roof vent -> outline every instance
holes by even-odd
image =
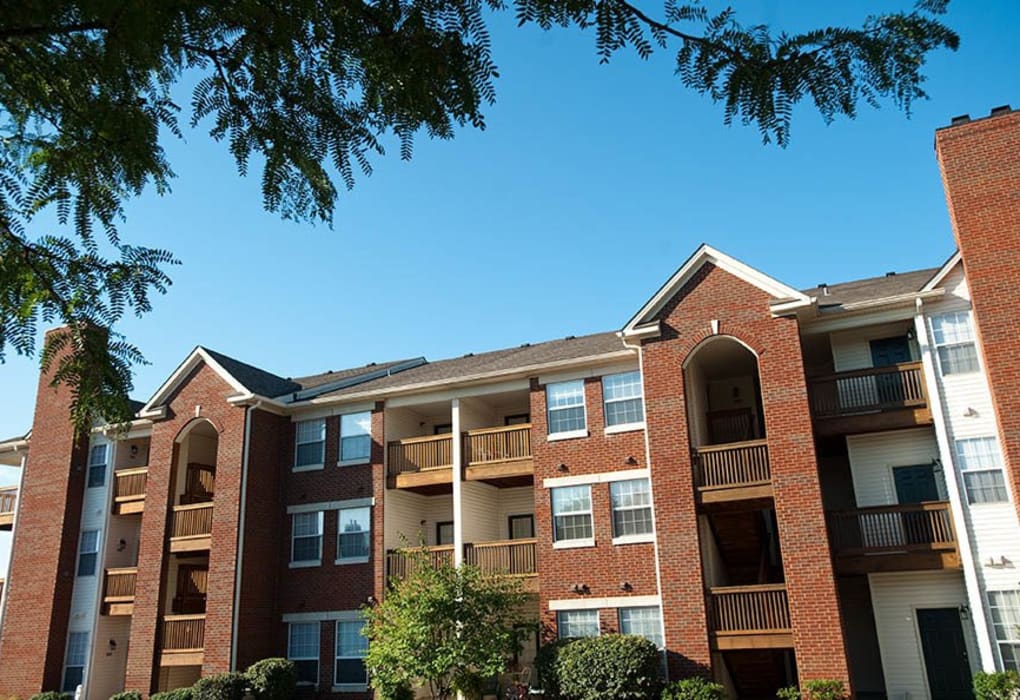
[[[890,271],[885,274],[886,277],[891,277],[896,276],[897,273],[894,271]]]
[[[1010,105],[1007,104],[992,108],[990,112],[990,116],[997,116],[1010,113],[1012,111]]]
[[[572,340],[576,338],[577,337],[573,335],[569,335],[565,337],[565,340]]]
[[[522,348],[526,348],[531,346],[531,343],[527,342],[525,342],[518,347]]]
[[[827,283],[820,283],[818,286],[823,296],[828,296],[830,293],[829,287]]]
[[[952,118],[951,121],[952,126],[968,123],[970,122],[970,118],[969,114],[964,114]]]
[[[373,361],[367,364],[366,367],[373,367],[377,365],[377,363]]]
[[[473,352],[469,352],[462,356],[466,358],[471,357],[475,356]]]

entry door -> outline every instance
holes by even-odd
[[[939,496],[933,464],[893,467],[893,472],[898,504],[915,504],[930,501],[939,501]]]
[[[181,614],[200,614],[206,612],[206,595],[208,572],[207,566],[197,565],[180,565],[178,571],[176,596],[174,600],[174,612]]]
[[[909,339],[905,336],[894,337],[869,341],[873,367],[886,367],[910,361],[911,355]],[[895,372],[887,374],[880,374],[875,377],[875,384],[878,404],[893,404],[903,402],[906,395],[901,376]]]
[[[973,700],[971,671],[958,608],[917,609],[917,622],[931,696],[932,700]]]

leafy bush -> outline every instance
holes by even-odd
[[[796,686],[788,686],[778,690],[776,694],[778,700],[801,700],[800,689]]]
[[[846,690],[842,681],[826,679],[818,679],[804,682],[803,688],[798,689],[795,685],[780,689],[777,693],[778,700],[846,700],[847,696]]]
[[[393,688],[379,689],[379,700],[415,700],[415,691],[408,685],[399,685]]]
[[[989,673],[979,672],[973,676],[973,687],[975,692],[976,700],[1017,700],[1020,696],[1020,673],[1014,671]]]
[[[72,700],[73,696],[71,693],[52,691],[46,691],[34,695],[29,698],[29,700]]]
[[[201,678],[191,687],[191,700],[243,700],[248,683],[246,675],[236,672],[229,672]]]
[[[537,653],[534,663],[539,679],[536,685],[544,691],[543,700],[560,700],[559,666],[558,665],[560,652],[566,645],[575,640],[569,639],[562,639],[541,645]]]
[[[725,700],[726,696],[725,688],[721,685],[710,681],[702,677],[694,677],[674,682],[664,688],[661,696],[662,700]]]
[[[108,700],[142,700],[142,694],[137,691],[125,691],[123,692],[117,693],[111,696]]]
[[[617,700],[652,700],[658,697],[661,689],[660,670],[661,655],[655,644],[640,636],[612,634],[574,640],[562,647],[556,663],[560,696],[566,700],[601,700],[608,697]]]
[[[297,679],[294,663],[284,658],[268,658],[259,661],[249,666],[245,673],[249,688],[258,700],[290,700],[295,695]]]
[[[192,687],[185,687],[167,691],[160,692],[150,695],[149,700],[192,700]]]

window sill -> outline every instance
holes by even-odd
[[[370,458],[366,457],[365,458],[361,458],[346,460],[341,460],[337,462],[337,465],[341,467],[353,466],[366,465],[370,464]]]
[[[547,435],[547,441],[551,442],[555,441],[589,437],[589,433],[587,429],[583,429],[581,430],[569,431],[551,434]]]
[[[639,423],[632,423],[607,426],[604,431],[606,435],[643,430],[647,427],[644,421]]]
[[[368,688],[367,684],[335,684],[331,687],[331,691],[335,693],[346,692],[366,692]]]
[[[337,559],[334,562],[335,565],[340,565],[363,564],[370,562],[370,557],[366,556],[366,557],[349,558]]]
[[[648,533],[649,534],[627,535],[612,538],[612,545],[623,545],[641,543],[650,543],[654,542],[655,538],[654,534]]]
[[[594,538],[587,538],[589,539],[569,540],[553,542],[553,549],[568,549],[594,547],[595,546],[595,542]]]
[[[301,472],[318,471],[324,469],[324,464],[314,464],[308,465],[296,466],[292,467],[292,472],[296,473]]]
[[[289,563],[289,568],[293,569],[298,568],[308,568],[321,566],[321,560],[317,560],[311,561],[299,561],[295,562],[293,561]]]

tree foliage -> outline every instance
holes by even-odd
[[[491,676],[504,671],[508,659],[518,650],[523,637],[522,626],[531,622],[524,612],[525,594],[518,579],[506,576],[490,576],[471,566],[452,567],[448,565],[432,566],[426,550],[413,550],[408,554],[412,559],[407,578],[395,582],[381,603],[365,610],[367,622],[364,633],[370,642],[365,660],[372,686],[385,697],[397,696],[402,688],[426,685],[434,698],[448,698],[455,688],[468,686],[473,678]]]
[[[0,16],[0,361],[9,345],[19,354],[34,354],[39,323],[67,323],[72,345],[86,356],[60,374],[76,388],[76,424],[82,429],[101,416],[113,422],[129,418],[130,369],[142,355],[115,333],[104,336],[106,346],[87,337],[90,326],[113,329],[128,311],[142,315],[150,309],[150,294],[165,292],[170,283],[165,269],[177,262],[168,250],[123,244],[118,234],[125,202],[149,188],[166,195],[174,175],[162,143],[181,134],[184,127],[203,128],[229,149],[242,176],[259,168],[264,207],[287,218],[332,223],[339,187],[352,188],[357,173],[369,174],[389,137],[397,138],[401,158],[411,158],[415,134],[451,139],[459,126],[485,127],[483,109],[494,101],[495,68],[484,13],[512,8],[521,24],[576,26],[593,31],[597,53],[603,62],[627,47],[646,57],[657,48],[674,50],[680,83],[722,104],[724,120],[756,125],[765,140],[788,144],[793,105],[809,99],[825,119],[855,115],[859,104],[887,100],[909,112],[912,101],[925,97],[923,67],[932,50],[957,47],[958,37],[939,20],[949,0],[921,0],[914,10],[868,17],[859,28],[828,27],[797,34],[741,24],[731,8],[712,13],[703,5],[666,0],[659,17],[627,0],[445,0],[163,0],[28,0],[7,4]],[[174,99],[181,82],[194,83],[186,106]]]

